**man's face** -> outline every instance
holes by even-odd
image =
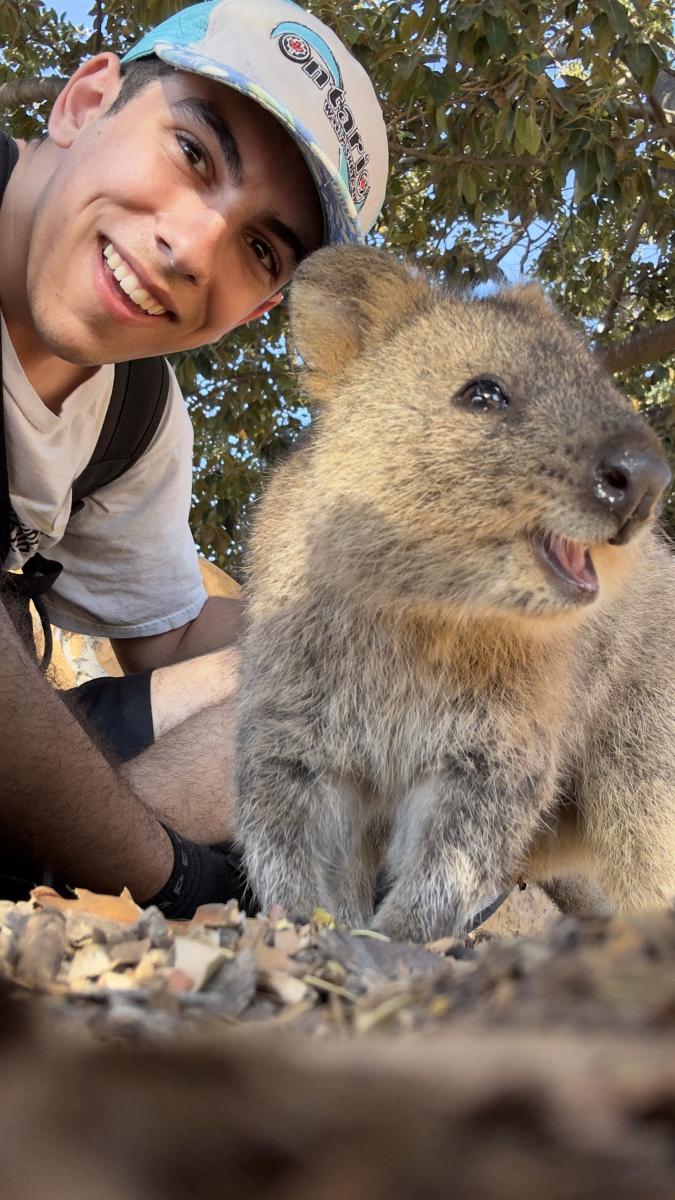
[[[61,139],[65,150],[40,199],[33,227],[28,260],[27,283],[32,322],[51,352],[75,363],[95,364],[188,349],[217,340],[235,326],[260,314],[291,276],[300,257],[320,246],[322,225],[318,195],[301,153],[277,121],[256,103],[214,81],[196,75],[181,73],[151,82],[110,118],[95,112]],[[110,88],[101,106],[110,107]]]

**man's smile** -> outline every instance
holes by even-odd
[[[103,247],[103,257],[106,263],[105,273],[111,280],[115,279],[115,290],[121,293],[120,298],[130,304],[137,310],[154,317],[170,314],[168,307],[163,303],[154,287],[140,277],[140,273],[121,255],[111,241]]]

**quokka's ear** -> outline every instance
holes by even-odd
[[[545,291],[539,283],[529,281],[516,284],[499,293],[499,298],[507,305],[514,304],[521,308],[529,309],[533,313],[550,320],[555,310]]]
[[[424,278],[386,252],[360,246],[321,249],[304,261],[296,274],[290,295],[291,326],[295,345],[306,365],[305,383],[309,394],[321,400],[329,395],[335,381],[358,355],[383,339],[430,302],[431,287]]]

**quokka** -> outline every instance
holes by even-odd
[[[596,908],[603,896],[619,911],[668,905],[675,891],[675,560],[653,523],[671,475],[657,438],[536,285],[523,284],[482,299],[454,296],[381,251],[351,247],[323,250],[302,265],[291,293],[293,335],[305,364],[304,387],[317,413],[310,438],[275,475],[259,506],[250,547],[249,628],[243,644],[238,823],[249,876],[263,907],[279,902],[294,914],[325,906],[341,920],[401,938],[424,939],[461,931],[485,902],[523,877],[539,882],[567,909]],[[378,875],[389,890],[376,912],[373,900]]]

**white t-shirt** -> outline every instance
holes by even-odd
[[[171,371],[167,406],[149,448],[127,473],[85,499],[83,508],[70,519],[72,484],[90,460],[100,432],[112,390],[114,367],[105,365],[66,399],[58,416],[46,407],[27,380],[2,320],[2,360],[10,499],[15,517],[6,568],[21,566],[36,551],[63,564],[63,571],[44,601],[51,622],[64,629],[97,636],[124,637],[149,636],[180,627],[198,615],[206,598],[188,521],[191,500],[192,428],[177,381]]]

